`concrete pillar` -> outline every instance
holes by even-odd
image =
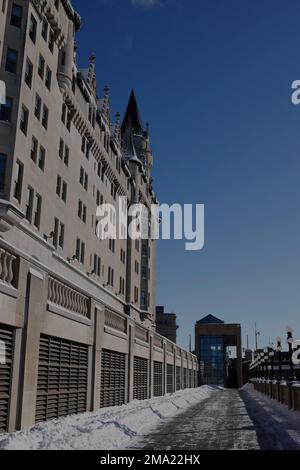
[[[167,356],[166,347],[166,343],[167,342],[163,341],[163,394],[164,396],[167,392]]]
[[[148,386],[149,392],[149,398],[152,398],[154,395],[154,372],[153,353],[153,343],[154,339],[153,338],[153,334],[150,334],[149,332],[149,349],[150,347],[149,354],[149,375],[148,373],[149,381],[149,388]]]
[[[129,326],[129,346],[128,367],[128,401],[132,401],[133,399],[133,394],[134,372],[134,362],[135,340],[135,327],[134,323],[130,323]]]
[[[47,284],[42,273],[34,268],[30,267],[28,272],[25,307],[24,326],[21,349],[21,363],[20,368],[23,373],[20,383],[20,388],[21,392],[20,399],[20,410],[18,428],[29,427],[35,423],[36,394],[37,390],[39,349],[40,335],[43,318],[46,310],[47,289]]]
[[[101,351],[103,342],[104,330],[104,311],[103,307],[99,305],[92,302],[91,308],[94,313],[94,345],[92,371],[93,378],[92,381],[92,392],[91,407],[92,411],[98,410],[100,407],[101,381]]]

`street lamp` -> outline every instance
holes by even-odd
[[[293,338],[292,334],[293,330],[292,327],[288,326],[287,327],[286,329],[287,333],[287,343],[289,347],[290,368],[290,375],[291,373],[290,381],[293,381],[294,379],[294,367],[292,359],[293,353],[293,347],[292,347],[294,339]]]
[[[278,353],[278,362],[279,370],[278,381],[280,382],[282,379],[282,353],[281,338],[279,337],[276,338],[277,344],[276,350]]]
[[[271,360],[271,380],[273,383],[274,377],[274,355],[275,355],[274,351],[273,342],[272,345],[271,349],[269,353],[269,356]]]
[[[268,352],[268,348],[265,348],[264,350],[265,366],[266,375],[266,379],[267,381],[269,377],[268,370],[268,358],[269,360]]]
[[[263,378],[264,372],[264,364],[263,366],[265,358],[264,359],[264,354],[262,351],[260,354],[261,371],[261,378]]]

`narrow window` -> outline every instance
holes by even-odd
[[[22,22],[22,12],[23,10],[21,6],[17,4],[13,3],[12,8],[11,15],[11,19],[10,24],[18,28],[21,28]]]

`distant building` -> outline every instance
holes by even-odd
[[[213,384],[231,388],[236,388],[242,386],[242,359],[241,336],[241,324],[226,324],[221,320],[212,315],[208,315],[196,323],[195,328],[195,344],[196,354],[199,360],[200,366],[200,384]],[[236,358],[230,358],[230,347],[236,347]]]
[[[250,349],[246,349],[245,352],[245,358],[244,356],[245,361],[250,361],[250,363],[253,359],[253,351]]]
[[[177,317],[175,313],[165,313],[163,305],[156,307],[156,332],[165,337],[174,343],[176,343],[177,337],[177,331],[178,327],[177,322]]]

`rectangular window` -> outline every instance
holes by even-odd
[[[42,197],[38,194],[36,194],[35,199],[35,203],[34,222],[34,226],[39,229],[40,227],[41,210],[42,202]]]
[[[9,48],[7,50],[6,63],[5,70],[8,72],[16,74],[17,69],[18,53],[17,51]]]
[[[81,252],[80,261],[83,265],[84,264],[85,254],[85,243],[83,242],[81,242]]]
[[[94,257],[94,269],[93,267],[94,274],[96,274],[99,278],[101,274],[101,260],[99,256],[95,254]]]
[[[83,186],[84,182],[84,170],[82,166],[80,169],[80,180],[79,180],[81,185]]]
[[[43,172],[45,168],[45,162],[46,152],[43,146],[40,146],[39,155],[38,166]]]
[[[32,221],[33,209],[34,193],[33,189],[29,186],[28,186],[27,190],[27,194],[26,213],[26,219],[31,223]]]
[[[66,106],[64,103],[62,106],[62,110],[61,119],[64,124],[65,124],[66,118]]]
[[[63,159],[64,149],[64,142],[61,138],[60,140],[59,147],[59,156],[62,160]]]
[[[77,238],[76,243],[76,258],[79,262],[80,258],[80,254],[81,242],[79,238]]]
[[[61,197],[64,202],[66,203],[67,197],[67,183],[64,181],[63,180],[62,187],[62,193]]]
[[[45,84],[49,91],[51,90],[52,75],[52,71],[51,70],[47,65],[46,72]]]
[[[54,42],[55,42],[54,38],[54,34],[52,30],[50,30],[49,39],[48,46],[51,53],[53,53],[54,49]]]
[[[36,163],[37,159],[38,149],[38,143],[37,139],[33,136],[32,135],[31,152],[30,156],[32,160]]]
[[[65,227],[63,223],[60,223],[60,229],[59,240],[59,244],[60,248],[62,248],[63,250],[64,245],[64,241]]]
[[[6,97],[6,103],[1,105],[0,106],[0,121],[9,122],[11,122],[12,114],[13,102],[12,98]]]
[[[25,83],[29,86],[27,87],[31,88],[32,84],[33,68],[33,65],[29,59],[27,57],[25,72]]]
[[[53,239],[53,245],[56,249],[58,245],[58,239],[59,233],[58,235],[59,229],[59,221],[55,216],[54,220],[54,224]]]
[[[23,105],[21,111],[20,128],[21,131],[26,135],[27,135],[28,123],[29,112],[27,108]]]
[[[36,40],[37,30],[37,22],[33,15],[31,15],[29,29],[29,36],[35,45]]]
[[[147,292],[143,291],[141,293],[141,304],[142,306],[146,306],[146,293]]]
[[[65,148],[64,157],[64,162],[67,167],[69,163],[69,148],[66,144]]]
[[[14,197],[20,204],[21,200],[22,190],[23,177],[23,173],[24,167],[22,163],[18,161],[16,164],[15,178],[14,183]]]
[[[60,176],[58,174],[57,178],[56,189],[56,193],[60,198],[61,192],[61,185],[62,181]]]
[[[44,79],[45,65],[45,60],[41,54],[40,54],[39,58],[38,69],[38,74],[42,80]]]
[[[142,277],[143,279],[147,279],[147,268],[144,266],[142,266]]]
[[[0,154],[0,191],[3,192],[4,188],[5,179],[6,161],[7,156],[3,154]]]
[[[46,105],[44,103],[43,107],[42,124],[43,126],[47,131],[48,125],[49,111]]]
[[[87,208],[84,204],[83,207],[82,220],[85,224],[86,223],[87,213]]]
[[[12,8],[11,15],[11,19],[10,24],[18,28],[21,28],[22,22],[22,11],[23,11],[21,6],[17,4],[13,3]]]
[[[67,115],[67,119],[66,126],[68,131],[72,130],[71,129],[71,123],[72,121],[71,114],[69,111]]]
[[[35,105],[34,114],[37,119],[40,120],[41,115],[42,101],[39,95],[37,94],[36,93]]]
[[[45,41],[47,41],[48,31],[48,23],[46,19],[44,19],[42,25],[42,36]]]

